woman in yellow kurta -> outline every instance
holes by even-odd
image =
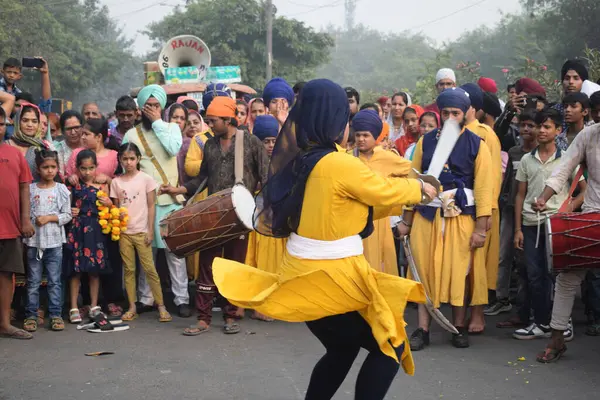
[[[411,235],[411,249],[420,273],[421,280],[435,307],[439,307],[441,303],[450,303],[454,308],[454,324],[460,334],[452,336],[455,347],[468,347],[468,335],[465,326],[466,306],[487,304],[487,279],[484,246],[488,218],[491,214],[492,196],[490,157],[489,151],[481,139],[464,127],[440,177],[444,192],[443,197],[450,198],[454,195],[455,205],[461,210],[459,215],[441,202],[428,206],[405,212],[399,228],[400,235]],[[442,91],[436,102],[442,112],[442,122],[451,118],[462,122],[470,104],[469,98],[462,89]],[[422,137],[417,144],[411,166],[418,171],[426,172],[436,147],[439,130],[435,130]],[[429,333],[430,318],[424,307],[419,308],[419,329],[411,335],[411,349],[420,350],[429,344]],[[465,305],[465,297],[469,303]]]
[[[375,144],[382,129],[382,122],[375,110],[365,109],[356,114],[352,121],[352,131],[355,136],[356,147],[355,151],[361,161],[377,174],[384,177],[395,177],[407,176],[411,167],[411,162],[390,151],[384,149]],[[374,231],[369,237],[363,240],[364,254],[371,267],[378,271],[397,276],[399,275],[397,257],[392,231],[389,218],[385,218],[374,221]]]
[[[293,322],[306,322],[310,329],[326,348],[327,352],[314,369],[306,399],[330,399],[342,383],[361,347],[369,350],[357,387],[356,399],[383,399],[398,369],[400,359],[406,371],[413,374],[414,366],[406,342],[403,314],[406,301],[424,302],[422,286],[414,282],[376,271],[370,267],[363,255],[361,233],[368,233],[370,209],[375,219],[391,215],[405,204],[417,203],[424,197],[434,198],[437,192],[430,185],[404,178],[384,178],[374,173],[356,158],[346,154],[336,143],[344,145],[348,135],[349,108],[345,91],[338,85],[328,80],[314,80],[304,87],[278,138],[271,162],[268,182],[258,198],[255,226],[260,232],[282,237],[289,236],[281,267],[276,275],[224,259],[216,259],[213,265],[213,276],[221,294],[238,306],[253,308],[276,319]]]

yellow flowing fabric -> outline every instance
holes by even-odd
[[[269,273],[256,268],[220,258],[215,259],[213,266],[214,280],[221,294],[234,304],[244,308],[250,308],[278,320],[293,322],[306,322],[330,316],[356,311],[368,322],[383,353],[399,361],[394,348],[406,343],[401,359],[404,370],[410,374],[414,374],[414,365],[407,341],[405,329],[404,310],[407,301],[424,303],[425,299],[422,286],[415,282],[376,271],[370,267],[364,256],[358,256],[332,260],[310,260],[293,257],[286,251],[277,274]],[[368,214],[368,206],[373,206],[375,218],[397,215],[405,204],[416,204],[422,199],[419,181],[402,178],[384,178],[374,173],[357,158],[344,153],[339,147],[337,152],[329,153],[319,161],[308,178],[298,232],[300,236],[317,240],[332,241],[356,235],[364,229]]]
[[[398,270],[397,256],[395,247],[394,240],[389,218],[374,220],[374,232],[367,238],[363,240],[364,251],[364,255],[368,262],[375,270],[397,276],[399,275]],[[386,150],[379,146],[374,148],[374,152],[370,158],[361,153],[358,158],[374,172],[383,177],[398,177],[407,176],[410,171],[411,166],[411,162],[390,151]]]
[[[492,202],[491,227],[484,247],[486,256],[486,269],[488,284],[488,289],[495,290],[497,282],[500,250],[500,220],[498,204],[502,181],[501,143],[492,128],[475,120],[465,127],[483,139],[489,149],[491,157],[491,162],[492,178],[494,182]]]
[[[461,215],[450,218],[442,218],[438,209],[433,221],[429,221],[417,212],[414,213],[411,234],[411,249],[416,263],[419,268],[421,281],[426,288],[436,308],[442,303],[449,303],[454,306],[464,306],[466,278],[470,272],[471,278],[471,305],[480,305],[487,304],[488,298],[485,252],[484,248],[471,251],[470,240],[475,227],[475,221],[471,215]],[[482,144],[475,160],[475,170],[474,193],[477,217],[491,215],[492,203],[492,194],[490,156],[488,148]],[[412,168],[422,171],[422,140],[418,141],[412,161]]]
[[[277,273],[281,265],[285,251],[285,246],[288,239],[282,238],[276,238],[262,235],[254,231],[249,233],[247,256],[246,254],[245,264],[262,270],[271,273]]]

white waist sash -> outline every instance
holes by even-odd
[[[441,208],[442,207],[442,203],[439,197],[447,198],[451,195],[455,195],[457,189],[454,189],[443,192],[431,202],[426,205],[432,207]],[[465,193],[467,198],[467,206],[474,206],[475,204],[474,193],[472,189],[464,188]]]
[[[333,241],[325,241],[308,238],[300,236],[292,232],[286,244],[286,248],[289,254],[297,258],[312,260],[329,260],[340,259],[362,255],[363,253],[363,247],[362,238],[358,235],[348,237]]]

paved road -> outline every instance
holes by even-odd
[[[99,400],[103,399],[254,400],[302,400],[309,379],[311,368],[323,353],[320,345],[303,324],[263,323],[247,319],[242,322],[242,334],[226,337],[217,328],[220,323],[218,318],[213,331],[197,337],[183,337],[179,332],[192,321],[175,318],[172,323],[159,325],[151,314],[145,314],[131,324],[131,331],[96,335],[78,331],[70,325],[63,334],[40,330],[33,341],[25,342],[0,340],[0,400],[75,399]],[[600,339],[582,336],[582,324],[576,324],[576,339],[570,345],[566,356],[558,364],[546,366],[534,362],[535,354],[543,347],[544,341],[525,342],[512,339],[509,332],[488,328],[486,335],[471,339],[471,349],[459,350],[450,346],[448,335],[436,328],[432,334],[432,347],[415,354],[417,369],[415,378],[399,373],[387,398],[392,399],[446,400],[539,399],[598,399],[600,395]],[[365,357],[362,353],[335,400],[351,399],[359,363]],[[115,351],[115,355],[100,357],[85,357],[83,353],[100,350]],[[411,309],[408,313],[409,330],[416,324],[416,311]],[[525,362],[516,361],[519,356],[527,357]],[[496,319],[488,320],[488,326],[493,326]]]

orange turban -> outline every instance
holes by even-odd
[[[206,111],[206,116],[213,116],[227,118],[227,117],[234,118],[236,117],[237,106],[235,100],[229,97],[219,96],[214,98],[208,107]]]

